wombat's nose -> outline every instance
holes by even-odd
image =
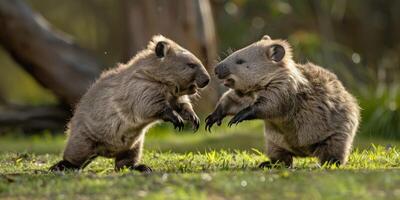
[[[203,88],[208,85],[208,84],[210,80],[210,79],[208,76],[202,79],[202,80],[198,85],[198,87]]]
[[[215,73],[219,79],[223,79],[229,75],[230,73],[228,67],[224,64],[218,64],[215,69]]]

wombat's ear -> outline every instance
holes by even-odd
[[[268,35],[264,35],[262,38],[262,40],[271,40],[271,37]]]
[[[168,43],[163,41],[159,41],[156,45],[155,49],[155,53],[158,58],[162,58],[166,56],[169,49],[169,45]]]
[[[272,45],[268,48],[267,53],[268,58],[276,62],[279,62],[284,58],[285,54],[285,48],[282,46],[278,44],[273,44],[275,45]]]

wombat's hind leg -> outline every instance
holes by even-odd
[[[118,155],[118,156],[115,161],[115,170],[118,171],[124,168],[127,168],[132,170],[136,170],[143,173],[151,173],[152,171],[152,169],[146,165],[142,164],[136,164],[132,158],[133,154],[134,153],[130,150]]]
[[[152,172],[151,168],[143,164],[138,164],[141,158],[142,149],[143,145],[143,138],[142,138],[134,145],[132,149],[123,152],[118,155],[117,156],[115,160],[115,170],[118,171],[126,167],[132,170],[136,170],[140,172],[145,173],[147,174]]]
[[[265,168],[284,167],[291,167],[293,163],[293,154],[290,152],[280,147],[269,141],[267,141],[267,150],[266,154],[270,159],[270,161],[266,161],[261,163],[258,168]]]
[[[346,163],[348,156],[349,153],[351,148],[352,138],[350,138],[346,134],[342,134],[338,133],[336,134],[331,136],[324,141],[317,145],[315,150],[313,155],[319,158],[321,166],[322,165],[326,164],[331,165],[342,165]]]
[[[50,167],[49,171],[58,171],[75,170],[79,170],[84,168],[96,157],[95,150],[95,143],[88,138],[82,135],[71,135],[67,143],[63,156],[63,160]]]

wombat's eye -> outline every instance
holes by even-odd
[[[238,59],[236,62],[236,64],[240,64],[239,65],[244,63],[246,62],[242,59]]]
[[[191,68],[195,68],[199,66],[198,65],[193,63],[187,63],[187,66]]]

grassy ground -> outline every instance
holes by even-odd
[[[46,169],[59,159],[64,141],[63,136],[28,137],[8,136],[0,138],[0,199],[135,199],[139,198],[150,199],[274,199],[282,198],[293,199],[400,199],[400,152],[396,147],[398,143],[372,139],[356,138],[356,148],[350,158],[348,165],[338,168],[319,166],[315,159],[295,159],[295,168],[263,170],[256,168],[259,163],[268,159],[262,154],[262,128],[260,123],[248,123],[235,129],[219,128],[212,133],[201,131],[194,135],[188,131],[181,133],[172,133],[170,127],[157,127],[151,130],[147,138],[143,162],[156,170],[152,175],[144,175],[126,170],[118,173],[114,172],[112,159],[98,158],[83,171],[68,173],[48,173]],[[370,145],[370,141],[381,144],[376,146]]]
[[[88,168],[81,172],[69,173],[48,173],[45,169],[58,160],[58,156],[46,154],[39,155],[26,153],[22,154],[8,153],[0,155],[0,198],[7,198],[30,199],[34,198],[69,199],[87,199],[91,198],[110,199],[122,198],[133,199],[140,197],[148,199],[273,199],[281,198],[298,199],[391,199],[400,198],[400,172],[399,167],[400,159],[399,152],[394,148],[377,147],[370,150],[357,151],[353,153],[347,166],[340,168],[319,167],[314,159],[296,159],[294,169],[283,169],[261,170],[257,169],[257,164],[268,159],[256,151],[251,152],[241,151],[232,152],[222,151],[213,151],[206,153],[189,153],[185,154],[167,153],[160,153],[152,151],[145,152],[143,162],[153,167],[155,173],[147,176],[134,172],[126,171],[117,173],[113,171],[113,162],[109,159],[96,159]]]

